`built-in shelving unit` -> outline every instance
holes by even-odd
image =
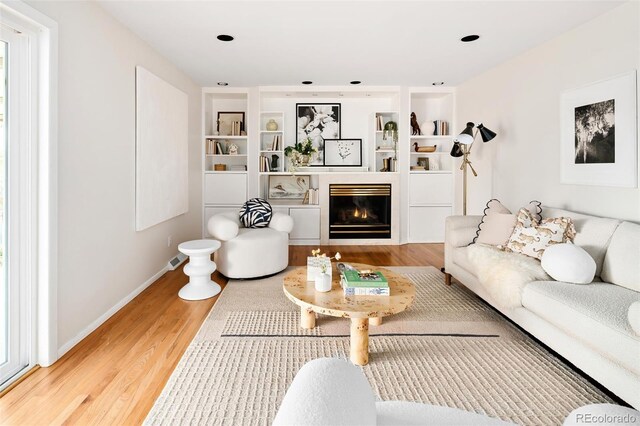
[[[394,182],[394,214],[399,220],[394,239],[398,242],[436,242],[444,239],[444,217],[452,212],[455,163],[449,154],[452,144],[452,135],[410,135],[409,113],[416,112],[419,123],[438,120],[448,121],[450,133],[455,129],[454,112],[455,92],[450,88],[352,87],[291,87],[203,88],[202,168],[203,172],[203,236],[208,237],[206,225],[211,215],[226,211],[236,211],[250,197],[268,198],[275,211],[292,215],[296,224],[290,238],[293,244],[313,244],[326,243],[322,220],[328,220],[328,184],[344,182]],[[269,186],[282,177],[292,175],[284,150],[298,141],[296,108],[297,103],[308,104],[341,103],[341,137],[347,139],[362,139],[362,167],[299,167],[294,175],[309,176],[309,187],[319,190],[320,204],[306,204],[301,197],[293,199],[269,199]],[[245,112],[244,135],[220,135],[217,126],[217,112]],[[384,124],[394,120],[398,125],[398,142],[384,135]],[[419,146],[436,145],[435,152],[414,152],[414,142]],[[382,171],[386,159],[395,160],[395,171]],[[426,157],[429,161],[429,168],[411,169]],[[233,144],[237,146],[237,152],[231,156],[228,149]],[[215,164],[225,165],[226,170],[215,170]],[[268,159],[268,167],[264,167],[263,157]]]
[[[416,118],[423,134],[414,136],[410,127],[408,139],[410,153],[408,157],[408,225],[407,234],[409,242],[441,242],[444,238],[444,219],[453,213],[453,172],[454,162],[450,154],[453,138],[451,134],[455,130],[454,115],[455,93],[450,89],[438,90],[417,88],[410,90],[410,112],[416,113]],[[443,129],[436,129],[435,121],[446,122],[447,134],[432,134]],[[416,147],[436,146],[434,152],[415,152]]]

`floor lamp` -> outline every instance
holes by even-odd
[[[462,157],[463,159],[460,168],[463,172],[463,215],[467,215],[467,179],[468,169],[470,169],[474,176],[477,177],[477,173],[473,167],[469,158],[473,144],[477,135],[479,133],[483,142],[487,142],[495,138],[496,133],[488,129],[481,123],[476,126],[473,122],[468,122],[465,129],[454,139],[454,143],[450,155],[453,157]],[[476,130],[474,131],[474,126]]]

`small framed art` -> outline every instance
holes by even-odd
[[[324,166],[331,167],[357,167],[362,166],[362,139],[324,139]]]

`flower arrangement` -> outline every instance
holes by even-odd
[[[315,249],[317,250],[312,250],[312,256],[317,257],[321,257],[325,258],[327,257],[326,253],[324,253],[320,254],[320,248]],[[332,257],[328,257],[329,260],[336,259],[334,260],[338,261],[341,259],[341,255],[339,252],[335,252],[337,253]],[[327,264],[322,264],[321,266],[321,270],[324,275],[327,271]]]
[[[293,170],[294,169],[301,166],[307,165],[309,161],[309,157],[318,151],[313,145],[313,143],[310,137],[308,137],[302,141],[298,142],[292,146],[287,146],[284,151],[285,155],[290,159]]]

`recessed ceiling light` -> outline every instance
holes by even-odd
[[[444,82],[442,81],[436,81],[438,82],[433,82],[432,85],[435,86],[439,86],[444,85]]]
[[[351,81],[350,84],[355,85],[361,84],[361,81],[357,80],[353,80],[355,81]]]
[[[367,93],[366,96],[369,97],[372,95],[369,93]]]
[[[344,97],[344,94],[343,93],[339,93],[339,97]]]
[[[481,37],[478,35],[468,35],[461,38],[462,43],[463,42],[471,42],[479,39]]]
[[[317,97],[319,95],[317,93],[313,93],[312,95],[313,97]]]
[[[302,84],[306,85],[310,85],[314,82],[307,80],[303,81],[302,80]]]
[[[217,39],[224,42],[229,42],[235,39],[234,38],[234,37],[229,35],[222,34],[217,36]]]
[[[228,86],[228,83],[226,82],[218,82],[217,85],[220,86]]]

